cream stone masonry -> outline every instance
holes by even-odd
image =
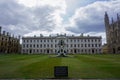
[[[83,36],[83,34],[79,36],[67,36],[66,34],[64,35],[49,36],[45,36],[41,35],[39,37],[33,36],[35,37],[23,37],[22,40],[22,53],[25,54],[57,54],[59,49],[58,42],[59,44],[60,38],[60,37],[64,37],[65,46],[64,49],[67,55],[68,54],[92,54],[101,53],[102,41],[101,39],[103,38],[96,36]]]
[[[21,49],[20,40],[20,36],[18,37],[14,37],[14,34],[12,37],[11,34],[9,32],[3,31],[2,33],[2,28],[0,25],[0,54],[9,53],[11,54],[16,53],[16,54],[21,53]]]

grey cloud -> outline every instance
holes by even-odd
[[[77,13],[79,13],[79,15],[76,15],[76,14],[71,18],[75,24],[76,25],[70,25],[70,26],[66,28],[66,30],[76,33],[81,33],[96,32],[101,32],[105,31],[104,22],[104,15],[105,11],[108,11],[108,15],[109,14],[111,15],[109,16],[116,17],[116,14],[120,12],[120,10],[119,12],[120,8],[118,4],[120,4],[120,1],[118,0],[114,1],[104,1],[96,2],[85,7],[83,7],[78,10],[77,9]],[[85,16],[86,16],[86,18],[82,17]],[[112,4],[112,8],[111,6]],[[82,15],[81,14],[82,12]]]
[[[19,34],[22,35],[33,31],[40,30],[52,31],[56,25],[55,25],[53,17],[53,16],[50,14],[54,12],[54,8],[49,6],[42,6],[30,8],[23,6],[25,5],[18,4],[16,0],[0,0],[0,25],[3,26],[3,27],[5,30],[15,34]]]

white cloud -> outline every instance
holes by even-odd
[[[75,14],[70,18],[69,23],[67,26],[66,30],[70,31],[74,33],[90,33],[92,35],[91,33],[96,33],[100,33],[103,38],[103,41],[106,42],[105,39],[105,35],[102,33],[105,31],[104,22],[104,17],[105,11],[107,11],[109,15],[109,16],[116,17],[116,14],[119,13],[120,13],[120,9],[119,4],[120,6],[120,0],[112,0],[108,1],[97,1],[93,3],[83,7],[80,7],[80,8],[76,10]],[[98,35],[100,34],[96,34]]]
[[[1,13],[0,18],[1,16],[0,25],[1,25],[8,31],[16,33],[14,34],[18,33],[21,33],[21,35],[30,34],[35,32],[36,31],[51,32],[59,31],[60,33],[60,29],[62,32],[64,28],[63,29],[62,22],[63,18],[60,16],[66,13],[66,5],[64,0],[60,1],[62,0],[50,0],[52,1],[46,0],[19,0],[17,4],[17,0],[12,0],[11,2],[5,1],[0,1],[0,11],[1,9],[0,15]],[[60,28],[59,29],[59,30],[56,29]]]
[[[104,12],[107,11],[108,11],[109,15],[115,17],[116,13],[120,13],[120,9],[119,4],[120,4],[120,0],[98,1],[97,1],[86,6],[85,4],[83,7],[78,8],[78,6],[79,3],[76,3],[80,0],[76,0],[76,2],[75,3],[71,2],[74,0],[69,0],[72,1],[68,3],[68,1],[64,0],[0,0],[0,25],[3,26],[6,31],[9,31],[16,34],[26,35],[28,36],[37,34],[36,35],[42,34],[41,33],[46,35],[49,34],[63,33],[78,35],[83,32],[84,33],[88,34],[93,35],[95,34],[99,36],[102,35],[105,40],[104,29]],[[70,21],[65,21],[63,16],[64,15],[69,16],[69,14],[71,15],[75,12],[65,10],[67,9],[71,10],[75,9],[75,6],[74,4],[77,4],[77,9],[74,15],[65,20],[69,20]],[[70,13],[68,12],[72,12],[72,14]],[[64,21],[66,22],[64,24]],[[74,5],[74,8],[71,7],[73,7]],[[81,2],[80,4],[82,4]],[[71,8],[68,8],[69,7]]]

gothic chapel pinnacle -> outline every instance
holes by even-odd
[[[105,25],[106,33],[107,45],[109,54],[110,53],[120,53],[120,17],[118,13],[117,15],[117,19],[118,20],[114,21],[113,17],[110,23],[109,17],[106,11],[105,13],[104,19]]]

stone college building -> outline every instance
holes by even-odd
[[[13,53],[11,54],[16,53],[20,53],[21,51],[20,39],[20,35],[19,38],[15,38],[14,36],[11,36],[9,32],[5,32],[4,30],[2,34],[2,27],[0,25],[0,54],[9,53]]]
[[[71,35],[73,36],[67,36],[66,34],[62,35],[57,34],[56,36],[43,36],[43,35],[31,37],[23,37],[22,40],[22,54],[57,54],[59,51],[59,44],[64,44],[64,52],[67,54],[92,54],[101,53],[102,42],[101,38],[102,39],[101,37],[93,36],[83,36],[83,34],[79,35],[81,36],[77,36]]]
[[[107,41],[108,53],[120,53],[120,17],[117,13],[117,19],[115,22],[112,17],[112,21],[110,23],[109,18],[107,12],[105,14],[104,20],[105,22],[106,34]]]

